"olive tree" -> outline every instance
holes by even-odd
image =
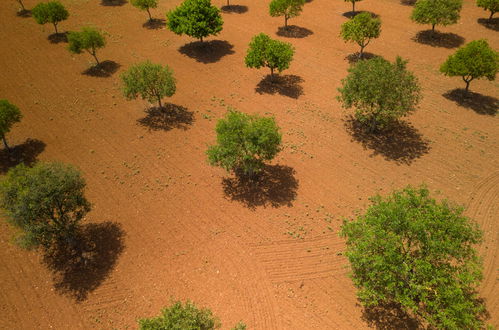
[[[499,11],[499,0],[477,0],[477,6],[489,11],[490,11],[489,21],[490,20],[492,20],[494,14]]]
[[[159,64],[154,64],[149,61],[145,61],[131,66],[127,71],[122,74],[123,90],[124,96],[128,99],[135,99],[139,96],[143,99],[151,103],[158,102],[160,108],[162,108],[162,98],[173,96],[176,90],[176,81],[173,74],[173,70],[168,67],[167,65],[163,67]]]
[[[343,0],[346,2],[351,2],[352,4],[352,13],[355,13],[355,6],[356,2],[359,2],[363,0]]]
[[[0,183],[0,207],[5,210],[8,220],[23,232],[22,242],[24,246],[31,247],[41,246],[47,248],[57,242],[72,244],[78,232],[80,222],[91,209],[90,204],[84,196],[85,181],[78,170],[71,165],[59,163],[38,163],[31,168],[21,164],[9,170],[6,176]]]
[[[105,46],[105,39],[102,33],[96,29],[91,27],[84,27],[78,32],[70,32],[68,35],[68,42],[69,44],[68,49],[71,53],[80,54],[84,51],[93,56],[98,66],[99,65],[99,61],[96,55],[97,50]]]
[[[381,30],[381,21],[377,18],[373,18],[370,13],[365,12],[355,16],[353,19],[346,22],[342,24],[340,33],[342,38],[347,42],[348,41],[357,43],[361,47],[360,50],[359,57],[362,58],[364,49],[370,42],[373,39],[379,37]]]
[[[69,12],[65,8],[59,1],[56,0],[47,2],[46,3],[42,2],[36,5],[31,11],[32,15],[37,23],[43,25],[47,23],[53,24],[56,35],[58,31],[57,27],[60,22],[66,20],[69,16]]]
[[[176,34],[180,35],[185,34],[198,39],[202,42],[204,37],[211,35],[217,35],[222,30],[223,24],[223,20],[219,9],[211,4],[210,0],[185,0],[181,5],[172,10],[167,13],[167,27]]]
[[[409,186],[386,197],[377,195],[371,198],[372,205],[355,219],[350,221],[345,220],[340,233],[347,241],[346,255],[351,265],[351,276],[355,285],[359,289],[358,296],[364,306],[370,307],[388,304],[395,304],[411,314],[424,319],[432,328],[443,329],[478,329],[484,327],[480,315],[484,310],[484,305],[478,300],[477,291],[482,275],[482,265],[474,246],[482,241],[482,233],[477,224],[463,215],[463,209],[447,201],[436,201],[425,186],[416,188]]]
[[[263,168],[264,162],[272,160],[281,149],[281,135],[278,127],[273,117],[261,117],[257,115],[250,115],[235,111],[229,111],[225,118],[219,120],[216,126],[217,140],[217,144],[212,146],[207,150],[208,160],[212,166],[219,166],[228,171],[232,171],[237,175],[245,176],[252,178]]]
[[[6,139],[6,135],[11,129],[14,124],[20,122],[22,115],[18,107],[12,104],[6,99],[0,99],[0,135],[6,149],[10,150]]]
[[[294,53],[294,49],[290,43],[272,39],[267,34],[261,33],[253,37],[249,45],[245,59],[246,66],[250,68],[255,68],[268,67],[271,71],[271,77],[274,77],[274,70],[278,69],[278,72],[282,72],[283,70],[288,69],[293,58]]]
[[[149,16],[149,21],[152,21],[153,19],[150,12],[150,8],[157,8],[158,4],[158,0],[131,0],[131,4],[135,7],[141,10],[146,10]]]
[[[434,32],[436,25],[448,26],[457,23],[460,17],[460,13],[462,6],[462,0],[418,0],[416,3],[411,16],[412,20],[419,24],[432,24],[432,32]]]
[[[299,15],[303,9],[304,3],[305,5],[305,0],[272,0],[269,5],[270,16],[277,17],[284,16],[285,22],[285,27],[287,27],[288,19],[299,16]]]
[[[356,107],[355,117],[360,123],[365,125],[369,132],[385,129],[392,123],[414,111],[421,98],[420,86],[417,79],[411,72],[406,69],[407,62],[399,57],[392,63],[380,57],[362,61],[348,69],[349,73],[347,77],[342,80],[342,87],[337,90],[341,93],[338,98],[342,103],[344,108]]]
[[[468,91],[470,82],[475,79],[487,78],[489,80],[494,80],[499,69],[499,53],[491,48],[488,44],[487,41],[482,39],[473,41],[461,48],[457,50],[454,54],[449,56],[447,60],[441,65],[440,70],[442,73],[448,76],[461,76],[466,85],[466,91]]]

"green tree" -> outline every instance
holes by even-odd
[[[381,21],[377,18],[373,18],[370,13],[365,12],[355,16],[353,19],[342,24],[340,33],[342,38],[346,41],[356,42],[361,48],[360,50],[359,57],[362,58],[364,49],[370,42],[373,39],[379,37],[381,30]]]
[[[198,39],[202,42],[204,37],[211,35],[217,35],[222,30],[223,22],[219,9],[211,4],[210,0],[185,0],[181,5],[167,13],[167,27],[176,34],[180,35],[185,34]]]
[[[229,111],[224,119],[220,119],[216,126],[217,140],[217,144],[210,147],[207,151],[208,159],[211,166],[219,166],[228,171],[232,171],[237,175],[243,175],[251,178],[261,170],[265,161],[269,161],[273,159],[281,149],[281,135],[278,127],[273,117],[261,117],[257,115],[249,115],[235,111]]]
[[[157,8],[158,4],[158,0],[131,0],[131,4],[135,7],[141,10],[146,10],[149,16],[149,20],[152,21],[153,19],[150,12],[150,8]]]
[[[272,78],[274,75],[274,70],[278,69],[278,72],[282,72],[283,70],[288,69],[293,58],[294,53],[294,49],[290,43],[272,39],[267,34],[261,33],[253,37],[249,45],[245,59],[246,66],[250,68],[257,68],[266,67],[270,68]]]
[[[237,323],[232,329],[233,330],[246,330],[247,328],[246,324],[243,322],[241,321]]]
[[[477,6],[489,11],[490,11],[489,21],[490,20],[492,20],[494,14],[499,11],[499,0],[477,0]]]
[[[38,163],[31,168],[21,164],[9,170],[6,177],[0,183],[0,207],[5,210],[8,218],[11,223],[23,231],[23,243],[27,246],[37,246],[41,245],[46,248],[57,242],[71,243],[77,233],[79,223],[90,210],[90,204],[84,196],[85,181],[78,170],[70,165],[59,163]]]
[[[132,66],[125,72],[121,76],[123,83],[123,90],[124,96],[128,99],[135,99],[140,95],[142,99],[146,100],[152,103],[157,101],[161,109],[162,107],[162,98],[173,96],[176,90],[176,81],[173,74],[173,70],[167,66],[163,67],[158,64],[154,64],[149,61],[145,61]]]
[[[158,330],[162,329],[195,330],[210,330],[219,329],[221,325],[218,319],[212,313],[209,309],[203,308],[199,309],[196,305],[189,301],[184,304],[181,302],[176,302],[168,308],[163,309],[160,316],[151,318],[147,318],[139,320],[139,326],[140,330]]]
[[[443,73],[447,76],[461,76],[466,85],[466,91],[468,91],[470,82],[475,79],[486,78],[491,81],[494,80],[499,69],[499,53],[491,48],[486,41],[482,39],[473,41],[458,50],[452,55],[441,65],[440,70]]]
[[[68,35],[68,44],[69,42],[68,50],[73,53],[80,54],[84,51],[88,53],[93,56],[99,66],[99,61],[96,55],[97,49],[103,48],[105,45],[105,39],[102,33],[96,29],[91,27],[83,27],[80,32],[70,32]]]
[[[10,130],[14,124],[20,122],[22,115],[18,107],[12,104],[8,100],[0,99],[0,135],[2,138],[4,145],[7,150],[10,150],[6,139],[6,135]]]
[[[362,61],[348,69],[349,73],[347,77],[342,80],[342,87],[337,90],[340,92],[339,101],[343,102],[343,108],[347,108],[356,107],[355,117],[359,122],[367,126],[369,132],[373,132],[387,127],[400,118],[415,110],[416,106],[419,102],[421,97],[420,87],[417,78],[410,72],[406,68],[407,61],[397,57],[395,63],[391,63],[381,57],[377,57],[369,60]]]
[[[347,239],[346,255],[351,265],[353,282],[358,289],[358,297],[366,307],[394,303],[400,305],[403,309],[426,320],[430,325],[439,329],[479,329],[484,325],[479,317],[485,306],[478,301],[476,291],[482,276],[482,264],[473,246],[481,242],[482,234],[478,226],[463,215],[463,209],[445,201],[440,202],[430,197],[428,189],[424,187],[416,188],[409,186],[402,190],[393,192],[389,197],[376,196],[371,198],[372,204],[365,213],[360,215],[354,220],[344,222],[340,234]]]
[[[359,2],[363,0],[343,0],[346,2],[351,2],[352,4],[352,11],[355,15],[356,10],[355,12],[355,6],[356,2]]]
[[[416,3],[411,16],[412,20],[419,24],[431,24],[433,33],[435,30],[435,26],[438,25],[446,26],[456,24],[460,17],[460,13],[462,6],[462,0],[418,0]]]
[[[285,22],[285,27],[287,27],[288,19],[299,16],[299,15],[303,9],[304,3],[305,5],[305,0],[272,0],[269,5],[270,16],[277,17],[284,16]]]
[[[35,6],[32,10],[32,15],[37,23],[43,25],[47,23],[53,24],[56,35],[58,31],[57,27],[59,22],[66,20],[69,16],[69,12],[65,8],[59,1],[50,1],[46,3],[40,3]]]

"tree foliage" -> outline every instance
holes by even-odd
[[[293,58],[294,53],[294,49],[290,43],[272,39],[267,34],[261,33],[253,37],[249,45],[245,59],[245,63],[247,67],[254,68],[268,67],[271,71],[271,76],[277,68],[279,73],[286,69],[288,69]]]
[[[162,98],[173,96],[176,90],[176,81],[173,75],[173,70],[167,66],[163,67],[158,64],[154,64],[149,61],[145,61],[132,66],[125,72],[121,76],[123,83],[123,90],[124,96],[128,99],[135,99],[139,96],[143,99],[152,103],[157,101],[161,109],[162,106]]]
[[[481,262],[473,246],[481,242],[482,234],[478,226],[463,215],[463,209],[452,205],[446,201],[439,202],[430,197],[428,189],[424,187],[416,188],[409,186],[402,190],[393,192],[389,197],[376,196],[371,198],[372,204],[363,215],[359,215],[354,221],[345,221],[340,234],[347,238],[347,249],[346,253],[351,265],[353,282],[359,290],[358,295],[364,306],[375,306],[387,303],[396,303],[407,311],[424,319],[434,327],[442,329],[477,329],[484,325],[479,316],[484,309],[483,304],[478,301],[476,291],[482,276]]]
[[[468,91],[470,82],[475,79],[486,78],[489,80],[494,80],[499,69],[499,53],[491,48],[488,44],[487,41],[482,39],[473,41],[458,50],[443,63],[440,69],[441,72],[448,76],[461,76],[466,85],[466,91]]]
[[[359,57],[363,58],[362,57],[364,48],[369,44],[372,39],[379,37],[381,30],[381,21],[377,18],[373,18],[370,13],[365,12],[357,15],[352,19],[342,24],[340,33],[342,38],[346,41],[356,42],[361,48]]]
[[[170,30],[176,34],[180,35],[185,34],[199,39],[203,42],[203,38],[212,35],[217,35],[222,30],[223,22],[219,9],[211,4],[210,0],[185,0],[181,5],[167,13],[167,25]]]
[[[352,12],[355,13],[355,5],[358,1],[359,2],[363,0],[343,0],[346,2],[351,2],[352,4]]]
[[[18,107],[13,104],[11,104],[8,100],[4,99],[0,99],[0,135],[3,141],[5,148],[9,149],[6,139],[6,134],[9,133],[13,125],[18,122],[22,119],[22,115]]]
[[[269,161],[273,159],[281,149],[281,135],[278,127],[273,117],[261,117],[257,115],[249,115],[235,111],[229,111],[224,119],[220,119],[216,126],[217,140],[217,144],[210,147],[207,151],[209,163],[213,166],[219,166],[229,171],[251,177],[259,172],[262,168],[265,161]]]
[[[462,0],[418,0],[415,5],[411,17],[412,20],[419,24],[432,24],[432,31],[434,31],[436,25],[448,26],[457,23],[460,17],[460,13],[462,6]]]
[[[46,3],[42,2],[36,5],[31,11],[32,15],[37,23],[43,25],[47,23],[53,24],[56,33],[58,33],[57,26],[59,22],[66,20],[69,16],[69,12],[65,8],[59,1],[56,0],[47,2]]]
[[[499,0],[477,0],[477,6],[482,8],[485,10],[490,11],[489,21],[490,20],[492,19],[494,14],[499,11]]]
[[[31,168],[21,164],[9,170],[6,177],[0,183],[0,207],[5,210],[7,216],[11,223],[23,231],[23,243],[27,246],[42,246],[47,248],[57,241],[71,243],[77,232],[79,223],[90,210],[90,204],[84,196],[85,181],[78,170],[70,165],[59,163],[39,163]]]
[[[135,7],[141,10],[146,10],[149,16],[149,20],[151,21],[153,20],[150,12],[150,8],[157,8],[158,4],[158,0],[131,0],[131,4]]]
[[[368,130],[371,132],[385,128],[395,121],[413,111],[414,111],[421,98],[420,86],[416,77],[406,69],[407,62],[398,57],[393,64],[380,57],[362,61],[348,69],[349,73],[347,77],[342,80],[342,87],[338,89],[340,93],[339,100],[343,103],[343,107],[347,108],[356,107],[355,118],[361,123],[367,126]]]
[[[285,25],[287,28],[287,23],[288,19],[298,16],[301,12],[305,3],[305,0],[272,0],[269,5],[270,16],[277,17],[284,16],[285,20]]]
[[[94,57],[98,65],[99,63],[98,59],[96,55],[97,49],[103,48],[105,45],[105,39],[102,33],[96,29],[91,27],[84,27],[78,32],[70,32],[68,35],[69,51],[76,54],[79,54],[85,51]]]

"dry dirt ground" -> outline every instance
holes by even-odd
[[[479,249],[484,258],[485,276],[481,290],[493,324],[499,327],[499,244],[497,216],[499,212],[498,82],[472,81],[473,98],[459,98],[462,80],[439,75],[438,67],[461,43],[485,37],[496,50],[499,46],[497,27],[482,24],[488,14],[465,0],[460,23],[441,29],[441,41],[436,44],[418,32],[428,29],[409,20],[412,7],[396,0],[360,1],[357,9],[373,12],[382,18],[382,35],[365,50],[393,61],[398,54],[409,60],[409,67],[419,78],[425,91],[421,107],[390,135],[370,139],[352,129],[346,112],[335,99],[340,82],[347,74],[348,58],[358,47],[343,42],[337,35],[351,5],[340,0],[312,0],[307,3],[301,16],[290,20],[294,35],[282,35],[283,19],[268,17],[268,1],[231,0],[237,7],[223,13],[224,29],[220,35],[208,38],[209,47],[200,51],[188,36],[179,37],[166,30],[161,22],[144,27],[147,15],[126,3],[103,3],[99,0],[62,0],[72,15],[58,27],[63,31],[73,31],[84,25],[95,25],[108,33],[108,44],[98,55],[105,64],[103,71],[90,70],[91,58],[87,55],[70,55],[63,38],[51,36],[53,27],[37,25],[32,18],[16,16],[16,1],[0,1],[0,95],[21,107],[25,117],[9,135],[10,144],[16,146],[13,157],[1,152],[1,173],[20,161],[57,160],[77,165],[85,175],[93,211],[87,216],[85,231],[96,250],[92,261],[83,269],[52,264],[37,253],[24,251],[12,244],[12,229],[2,222],[0,236],[0,329],[88,329],[135,328],[137,318],[155,315],[173,299],[190,299],[213,310],[227,329],[242,319],[250,329],[355,329],[386,326],[399,329],[413,325],[401,315],[365,314],[357,302],[344,255],[344,241],[337,236],[342,219],[366,208],[369,196],[424,181],[433,192],[467,207],[466,213],[480,223],[485,232],[485,243]],[[204,150],[215,140],[214,126],[230,107],[249,113],[274,115],[283,132],[285,148],[267,170],[268,184],[249,191],[222,170],[208,166]],[[170,116],[163,117],[145,101],[125,101],[120,92],[120,73],[130,65],[146,59],[171,66],[178,80],[177,93],[169,100]],[[292,43],[296,49],[295,61],[283,75],[280,87],[266,83],[266,70],[245,69],[244,56],[251,37],[261,31]],[[157,19],[180,2],[162,0],[153,14]],[[25,0],[26,8],[32,8],[38,1]],[[225,1],[217,0],[214,5],[225,6]]]

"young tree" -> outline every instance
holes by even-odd
[[[274,119],[270,117],[261,117],[257,115],[249,115],[235,111],[229,111],[224,119],[220,119],[216,126],[217,140],[217,144],[210,147],[207,151],[208,159],[211,166],[219,166],[228,171],[232,171],[237,175],[247,176],[251,178],[261,170],[265,161],[269,161],[273,159],[281,149],[281,135],[278,127]]]
[[[364,49],[369,43],[373,39],[379,37],[381,30],[381,21],[377,18],[373,18],[370,13],[365,12],[355,16],[352,20],[345,22],[341,27],[341,36],[346,42],[348,41],[355,42],[361,47],[359,57],[362,58]]]
[[[272,0],[269,5],[270,16],[275,17],[284,16],[285,22],[285,27],[287,28],[288,19],[299,16],[299,15],[303,9],[304,3],[305,5],[305,0]]]
[[[50,1],[46,3],[40,3],[35,6],[32,10],[32,15],[35,19],[37,23],[43,25],[47,23],[53,24],[56,35],[58,31],[57,27],[58,23],[65,20],[69,17],[69,13],[62,4],[58,1]]]
[[[448,26],[457,23],[460,17],[460,13],[462,6],[462,0],[418,0],[416,3],[411,16],[412,20],[419,24],[432,24],[432,32],[434,32],[436,25]]]
[[[356,107],[355,115],[356,119],[361,123],[367,126],[369,132],[384,129],[400,118],[415,110],[416,106],[419,102],[421,97],[420,86],[416,77],[406,69],[407,62],[398,57],[393,64],[380,57],[362,61],[348,69],[349,73],[347,77],[342,80],[342,88],[337,89],[341,93],[338,98],[343,104],[344,108]]]
[[[355,13],[355,6],[356,2],[359,2],[363,0],[343,0],[346,2],[351,2],[352,4],[352,13],[356,14]]]
[[[444,62],[440,67],[440,71],[447,76],[461,76],[466,85],[466,91],[468,91],[470,82],[475,79],[486,78],[489,80],[495,80],[495,77],[499,69],[499,53],[491,48],[488,44],[487,41],[482,39],[473,41],[459,49]]]
[[[477,6],[489,11],[490,11],[489,21],[490,20],[492,20],[494,14],[499,11],[499,0],[477,0]]]
[[[59,163],[38,163],[31,168],[21,164],[9,170],[5,179],[0,182],[0,207],[5,210],[9,221],[24,232],[23,243],[27,246],[42,246],[46,249],[56,242],[72,243],[78,230],[79,223],[90,210],[90,204],[84,196],[85,181],[78,170],[70,165]]]
[[[97,49],[103,48],[105,45],[105,39],[102,33],[96,29],[91,27],[83,27],[80,32],[70,32],[68,35],[68,44],[69,42],[68,50],[73,53],[80,54],[85,51],[94,57],[95,60],[98,66],[99,65],[99,61],[96,55]]]
[[[204,37],[211,35],[217,35],[222,30],[223,22],[221,14],[219,9],[211,4],[210,0],[185,0],[181,5],[167,13],[167,27],[174,33],[179,35],[186,34],[192,37],[198,38],[202,42]]]
[[[153,19],[150,12],[150,8],[157,8],[158,2],[158,0],[131,0],[131,4],[135,7],[141,10],[146,10],[149,16],[149,21],[152,21]]]
[[[12,104],[6,99],[0,99],[0,135],[3,141],[4,145],[7,150],[10,150],[6,139],[6,135],[10,130],[14,124],[20,122],[22,115],[18,107]]]
[[[176,90],[176,81],[173,75],[173,70],[167,66],[163,67],[158,64],[154,64],[149,61],[145,61],[132,66],[125,72],[121,76],[123,83],[123,90],[124,96],[128,99],[135,99],[140,95],[142,99],[144,99],[152,103],[156,101],[158,102],[160,108],[162,108],[162,98],[173,96]]]
[[[479,316],[484,309],[484,304],[479,302],[476,291],[482,276],[482,265],[473,245],[481,243],[482,233],[478,226],[463,215],[463,209],[445,201],[439,202],[430,197],[428,189],[424,187],[416,188],[409,186],[402,190],[393,192],[389,197],[376,196],[371,198],[372,204],[363,215],[359,215],[354,221],[345,221],[340,234],[347,239],[346,255],[351,264],[353,281],[358,290],[358,296],[365,306],[373,306],[394,303],[406,310],[425,319],[431,326],[440,329],[482,329],[483,323]]]
[[[293,58],[294,53],[294,49],[290,43],[274,40],[264,33],[261,33],[253,37],[249,45],[245,59],[246,66],[250,68],[255,68],[268,67],[271,71],[271,77],[274,77],[274,70],[278,69],[278,72],[282,72],[283,70],[288,69]]]

